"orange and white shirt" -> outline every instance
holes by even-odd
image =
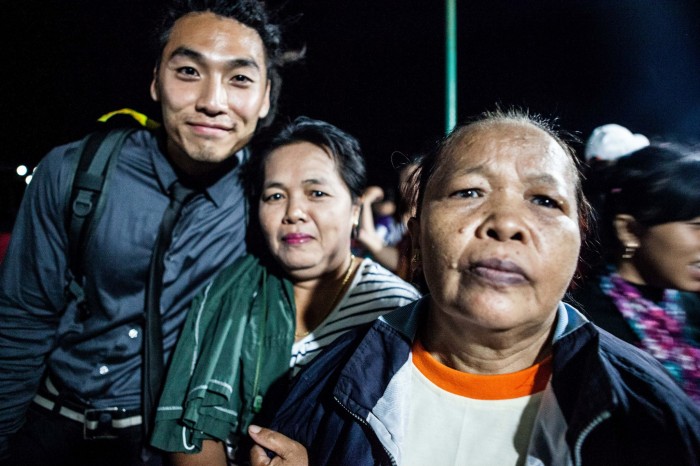
[[[417,339],[412,347],[412,362],[411,391],[408,422],[405,439],[402,446],[403,458],[402,465],[517,465],[525,463],[530,437],[543,393],[552,372],[551,357],[522,371],[508,374],[490,375],[478,375],[461,372],[441,364],[429,354]]]

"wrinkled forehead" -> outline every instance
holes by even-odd
[[[557,140],[545,131],[538,127],[526,122],[497,121],[471,125],[457,132],[445,146],[436,163],[435,171],[464,169],[476,166],[487,166],[499,163],[501,168],[505,165],[537,171],[563,177],[575,191],[578,181],[578,172],[572,157]]]

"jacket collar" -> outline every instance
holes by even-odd
[[[585,429],[601,414],[612,412],[616,406],[620,404],[623,391],[617,378],[612,376],[612,368],[601,352],[599,330],[576,310],[568,305],[563,306],[569,318],[576,320],[578,324],[565,331],[555,339],[553,350],[553,375],[551,384],[559,406],[569,427],[567,437],[573,444],[573,437]]]
[[[417,332],[417,328],[423,316],[428,312],[430,295],[427,295],[422,298],[383,316],[379,320],[384,322],[392,327],[402,335],[412,341],[413,341]],[[587,323],[588,319],[570,305],[560,302],[557,309],[557,315],[555,327],[553,335],[553,342],[574,331]]]
[[[406,395],[410,382],[410,348],[420,322],[428,309],[430,297],[426,296],[419,300],[381,317],[369,330],[343,369],[333,392],[336,399],[372,429],[387,451],[401,464],[400,446],[404,437]],[[598,330],[577,310],[567,304],[559,303],[553,337],[553,375],[549,390],[553,390],[551,401],[562,413],[567,445],[575,445],[581,434],[602,415],[608,414],[619,404],[622,391],[616,379],[612,377],[609,363],[600,355]],[[561,429],[557,428],[558,434],[563,435]]]
[[[428,295],[416,301],[400,308],[379,318],[369,330],[341,372],[336,389],[335,396],[356,406],[364,418],[384,394],[387,385],[410,358],[410,349],[419,325],[429,308],[430,296]],[[603,362],[597,357],[597,331],[583,315],[568,304],[560,303],[557,309],[557,318],[553,334],[554,354],[554,372],[565,369],[574,363],[581,364],[579,351],[586,346],[587,366],[595,365],[596,374],[607,374]],[[578,378],[583,388],[593,384],[592,392],[600,391],[599,383],[609,390],[602,390],[609,394],[611,386],[610,380],[591,381],[586,371],[578,371]],[[368,372],[382,375],[382,377],[365,377]]]
[[[250,158],[250,150],[246,146],[233,155],[238,161],[230,166],[227,172],[206,186],[203,190],[208,198],[218,207],[222,206],[231,196],[231,192],[240,189],[241,182],[238,179],[241,175],[240,167]],[[148,143],[149,152],[154,171],[163,192],[167,194],[169,188],[178,177],[177,173],[168,158],[162,151],[164,134],[160,133],[155,137],[151,137]]]

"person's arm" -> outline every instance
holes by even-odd
[[[250,452],[250,458],[252,466],[308,466],[309,463],[307,450],[303,445],[273,430],[260,427],[255,425],[251,425],[248,430],[249,434],[255,443]],[[276,457],[270,458],[264,449],[270,450],[275,453]]]
[[[362,211],[360,219],[357,241],[372,255],[375,260],[388,269],[393,271],[397,270],[399,263],[399,252],[397,248],[386,245],[375,229],[372,208],[373,203],[381,200],[384,195],[383,191],[378,186],[371,186],[366,189],[362,199]]]
[[[63,217],[65,187],[70,183],[70,174],[66,174],[63,151],[57,149],[44,160],[34,174],[33,180],[27,188],[18,214],[7,254],[0,268],[0,382],[0,459],[6,454],[10,436],[20,428],[24,421],[25,411],[34,396],[44,370],[46,356],[52,349],[61,312],[65,309],[64,293],[66,269],[66,236]]]
[[[173,466],[226,466],[227,461],[224,444],[214,440],[204,440],[202,443],[202,450],[196,454],[178,453],[172,453],[170,456],[170,461]]]
[[[368,238],[366,232],[360,229],[358,240],[370,253],[376,261],[389,270],[395,272],[398,270],[400,259],[400,253],[397,247],[384,245],[380,238]]]

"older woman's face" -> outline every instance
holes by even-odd
[[[581,241],[578,223],[573,167],[562,148],[549,136],[538,128],[510,123],[499,123],[486,128],[477,129],[453,142],[451,149],[444,155],[426,189],[420,221],[410,224],[415,246],[420,246],[423,269],[434,306],[465,319],[476,328],[493,331],[551,325],[558,302],[562,297],[575,270]]]
[[[285,270],[295,279],[312,279],[335,270],[345,262],[350,252],[351,229],[358,215],[359,206],[353,205],[350,192],[340,176],[336,164],[323,148],[307,142],[298,142],[278,148],[269,155],[264,166],[264,179],[262,193],[259,203],[259,218],[266,241],[273,255]]]

